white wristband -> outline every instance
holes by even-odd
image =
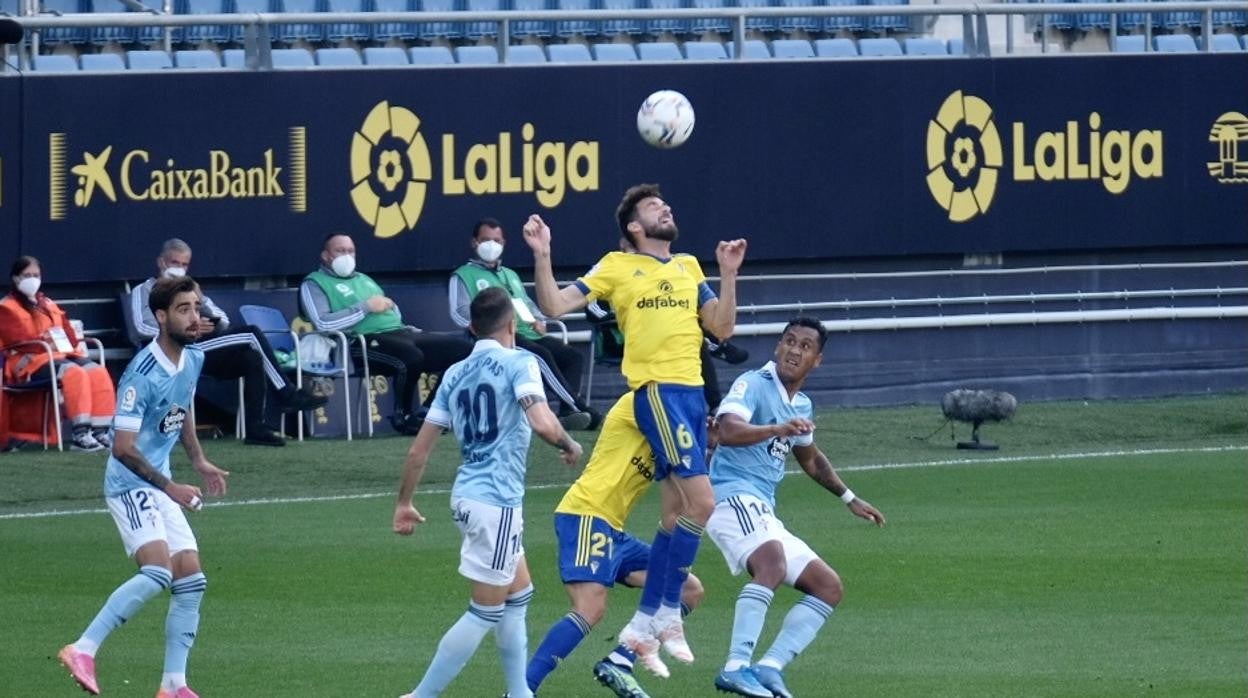
[[[852,490],[847,488],[845,492],[841,496],[840,494],[840,499],[847,505],[851,503],[857,497]]]

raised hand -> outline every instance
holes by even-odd
[[[523,233],[525,241],[536,254],[548,254],[551,246],[551,232],[549,227],[538,214],[532,214],[523,226]]]
[[[719,241],[716,250],[716,258],[721,275],[728,273],[736,273],[742,265],[747,245],[746,239],[737,239],[730,241]]]

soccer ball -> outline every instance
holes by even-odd
[[[695,115],[692,105],[684,95],[674,90],[660,90],[650,95],[641,105],[637,114],[637,125],[639,133],[646,142],[655,147],[665,149],[674,148],[684,143],[692,134],[695,123]]]

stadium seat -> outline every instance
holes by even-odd
[[[383,43],[390,40],[407,41],[415,40],[418,35],[418,25],[414,23],[383,23],[371,25],[371,35],[374,42]],[[417,9],[416,0],[372,0],[372,11],[389,13],[396,12],[414,11]]]
[[[114,53],[101,53],[99,54],[83,54],[80,58],[81,66],[81,70],[85,72],[104,72],[125,71],[125,64],[121,55]]]
[[[326,25],[322,24],[280,24],[276,26],[276,39],[288,43],[302,40],[312,42],[320,42],[324,40]],[[313,13],[320,12],[319,0],[273,0],[275,7],[273,11],[283,13]]]
[[[585,20],[556,21],[555,28],[555,35],[562,38],[578,35],[589,37],[599,34],[598,22]],[[594,0],[556,0],[556,8],[562,10],[587,10],[596,9]]]
[[[25,2],[19,3],[19,0],[0,0],[0,16],[5,16],[14,17],[22,14],[22,5]]]
[[[205,69],[222,68],[220,57],[212,50],[183,50],[175,51],[174,56],[174,64],[176,68],[188,68]]]
[[[1119,30],[1132,30],[1145,27],[1149,22],[1150,18],[1150,14],[1139,12],[1131,12],[1127,13],[1119,13],[1117,23]],[[1154,26],[1156,26],[1156,15],[1152,17]]]
[[[497,37],[500,26],[498,22],[470,22],[464,24],[464,35],[470,40],[475,40],[485,37]],[[464,0],[464,10],[482,12],[498,12],[506,9],[506,0]]]
[[[73,56],[61,54],[53,55],[35,55],[33,58],[33,67],[35,71],[42,72],[75,72],[79,71],[79,65]]]
[[[52,347],[45,341],[38,339],[18,342],[0,349],[0,391],[15,396],[26,394],[42,394],[41,420],[42,430],[40,435],[44,450],[48,449],[49,442],[55,439],[59,452],[64,450],[60,405],[62,404],[63,385],[61,380],[52,378],[51,374],[41,371],[35,374],[27,381],[4,382],[5,360],[12,351],[17,356],[18,347],[24,345],[35,345],[41,347],[48,365],[53,363]],[[104,354],[101,348],[101,362]],[[10,402],[8,409],[13,409]]]
[[[1076,16],[1072,14],[1051,14],[1046,16],[1048,25],[1051,28],[1061,30],[1068,30],[1074,28],[1076,21]],[[1063,4],[1067,0],[1041,0],[1045,3],[1050,4],[1062,2]]]
[[[224,44],[230,40],[231,28],[225,25],[198,25],[178,28],[175,32],[175,39],[180,42],[198,43],[203,42],[211,42],[217,44]],[[228,0],[184,0],[181,13],[191,15],[218,14],[224,14],[229,11]]]
[[[568,63],[591,62],[593,59],[589,51],[588,47],[582,44],[551,44],[546,47],[549,60],[552,63]]]
[[[455,61],[450,49],[444,46],[420,46],[408,48],[408,53],[411,65],[453,65]]]
[[[831,16],[823,18],[823,30],[829,33],[834,33],[840,31],[850,31],[857,32],[866,30],[866,18],[859,16]],[[856,0],[827,0],[826,5],[830,7],[844,6],[853,7],[860,3]]]
[[[225,68],[238,69],[242,69],[246,67],[245,62],[245,53],[243,49],[227,49],[222,52],[222,63]]]
[[[1095,29],[1110,29],[1111,17],[1109,13],[1093,12],[1075,13],[1073,23],[1075,28],[1084,31]],[[1080,4],[1085,4],[1102,2],[1105,0],[1077,0]]]
[[[461,22],[423,22],[418,25],[419,38],[426,39],[440,38],[457,39],[463,37],[463,26]],[[426,12],[448,13],[458,11],[457,0],[419,0],[420,10]]]
[[[162,50],[131,50],[126,52],[126,61],[130,70],[156,70],[171,69],[173,65],[170,55]]]
[[[1188,27],[1200,27],[1202,23],[1202,13],[1187,11],[1185,12],[1163,12],[1155,15],[1155,21],[1166,29],[1171,30]]]
[[[690,21],[681,19],[647,19],[644,24],[644,34],[654,37],[668,33],[679,36],[689,33]],[[682,9],[685,5],[684,0],[648,0],[648,7],[652,9]]]
[[[539,64],[547,62],[547,58],[541,46],[532,44],[524,44],[522,45],[512,45],[507,47],[507,51],[506,62],[513,64]]]
[[[639,60],[636,52],[631,44],[602,43],[592,45],[591,50],[595,60],[601,62],[629,62]]]
[[[728,55],[726,50],[724,44],[714,41],[690,41],[684,43],[684,47],[685,55],[687,60],[720,60],[727,59]]]
[[[859,55],[856,44],[850,39],[846,38],[833,38],[831,39],[819,39],[814,41],[814,48],[817,57],[826,58],[857,57]]]
[[[1234,34],[1213,34],[1211,38],[1211,50],[1215,52],[1228,51],[1241,51],[1243,48]]]
[[[271,54],[272,65],[274,69],[301,69],[315,67],[313,56],[309,51],[301,48],[285,48],[281,49],[272,49]]]
[[[499,63],[499,56],[496,48],[492,46],[461,46],[454,49],[455,58],[457,63],[462,64],[484,65],[495,64]]]
[[[679,61],[684,59],[678,46],[672,42],[643,42],[636,45],[640,60],[645,61]]]
[[[919,38],[911,37],[904,40],[903,45],[904,53],[909,56],[947,56],[948,54],[946,46],[944,42],[938,39],[932,38]]]
[[[1154,37],[1154,50],[1161,53],[1193,53],[1198,51],[1196,43],[1192,36],[1185,34],[1177,34],[1175,35],[1160,35]]]
[[[900,45],[894,38],[874,38],[860,39],[858,43],[861,56],[868,57],[885,57],[900,56],[904,55]]]
[[[339,42],[348,40],[359,41],[367,41],[371,35],[370,25],[359,23],[326,24],[324,30],[325,40],[332,42]],[[325,11],[333,13],[349,12],[358,13],[368,11],[369,7],[367,0],[325,0]]]
[[[879,15],[868,18],[867,25],[868,30],[879,33],[890,31],[906,32],[911,30],[911,24],[910,17],[903,15]],[[862,4],[874,6],[909,5],[909,0],[865,0]]]
[[[772,32],[778,30],[778,19],[774,17],[747,17],[745,23],[747,30],[752,30],[764,32]],[[771,0],[738,0],[737,6],[742,7],[771,7]]]
[[[757,39],[748,39],[743,42],[742,58],[749,60],[762,60],[769,59],[773,56],[765,41]],[[731,42],[726,42],[724,46],[730,58],[735,58],[735,45]]]
[[[408,55],[403,49],[396,47],[368,47],[363,49],[363,62],[367,65],[382,65],[391,66],[396,65],[405,66],[410,65]]]
[[[697,35],[708,33],[714,33],[722,35],[728,35],[732,33],[733,29],[731,21],[726,18],[703,18],[691,20],[690,33]],[[716,9],[731,6],[730,0],[691,0],[690,7],[701,9]]]
[[[779,17],[778,24],[780,32],[791,33],[799,31],[814,32],[818,31],[823,23],[821,18],[807,16]],[[802,7],[823,6],[823,0],[777,0],[776,5],[784,7]]]
[[[771,48],[776,58],[787,58],[791,59],[802,58],[815,58],[815,53],[809,41],[802,39],[776,39],[772,41]]]
[[[521,20],[512,20],[510,27],[510,34],[514,37],[534,36],[539,37],[551,37],[554,32],[554,23],[547,21]],[[510,7],[518,13],[554,9],[554,4],[552,0],[513,0]]]
[[[318,66],[352,67],[362,66],[363,64],[360,54],[354,48],[319,48],[315,50],[315,61]]]
[[[65,28],[53,28],[39,30],[40,43],[46,45],[65,44],[82,44],[87,41],[88,31],[81,27],[69,27]],[[85,9],[79,0],[41,0],[41,13],[55,15],[65,15],[82,13]]]
[[[644,29],[641,19],[609,19],[601,21],[599,28],[600,33],[605,36],[626,35],[640,35]],[[602,10],[627,10],[645,8],[645,0],[599,0]]]
[[[99,45],[111,42],[124,43],[130,43],[136,40],[137,31],[131,27],[114,27],[95,27],[90,29],[90,39],[92,43]],[[129,8],[120,0],[85,0],[88,5],[90,12],[95,14],[106,13],[114,14],[130,12]]]
[[[1116,37],[1115,45],[1113,49],[1115,53],[1142,53],[1146,51],[1146,44],[1144,35],[1126,35]]]
[[[239,14],[252,14],[279,11],[269,0],[232,0],[234,6],[233,12]],[[241,43],[244,39],[246,28],[241,25],[233,25],[231,29],[233,41]],[[276,39],[279,27],[269,27],[270,37]],[[278,0],[272,0],[274,4]]]
[[[948,40],[947,50],[949,55],[954,56],[962,56],[966,55],[966,50],[964,39],[960,38],[954,38]]]

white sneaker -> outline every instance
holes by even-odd
[[[103,447],[107,449],[112,447],[112,438],[107,429],[93,429],[91,433],[94,439]]]
[[[683,623],[678,615],[665,621],[661,620],[656,621],[657,636],[664,651],[674,659],[685,664],[690,664],[694,662],[694,656],[686,640],[683,629]]]
[[[643,631],[637,630],[631,621],[620,633],[618,638],[619,642],[636,654],[640,663],[649,671],[658,677],[666,679],[670,677],[670,671],[658,654],[660,642],[648,628]]]
[[[71,450],[85,452],[93,452],[103,450],[105,447],[96,440],[89,430],[73,434],[70,440],[70,446]]]

